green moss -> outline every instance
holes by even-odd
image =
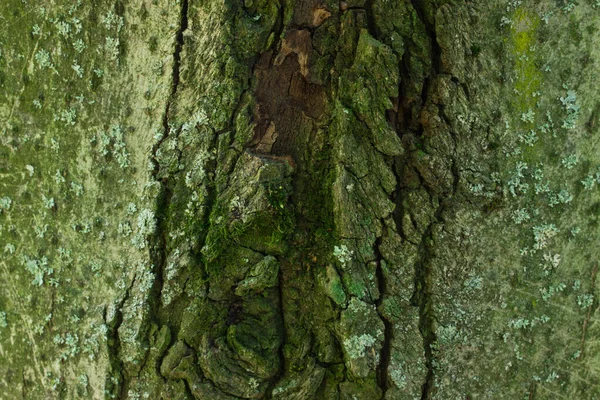
[[[515,112],[519,117],[530,110],[536,110],[536,100],[534,94],[541,90],[543,80],[542,73],[537,64],[537,54],[535,50],[538,28],[541,21],[538,15],[524,7],[520,7],[514,11],[510,34],[510,41],[512,48],[512,54],[515,60],[515,66],[516,80],[514,87],[517,94],[517,99],[515,105]],[[535,122],[529,122],[524,125],[524,129],[531,129],[535,128]]]
[[[335,268],[331,264],[327,264],[324,268],[319,268],[315,272],[316,278],[323,290],[334,302],[340,306],[344,306],[347,300],[347,297],[341,280]]]

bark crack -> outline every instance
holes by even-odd
[[[379,297],[375,303],[377,312],[384,325],[384,339],[380,353],[380,359],[377,371],[378,386],[382,389],[384,399],[389,386],[388,372],[391,358],[391,345],[393,337],[393,327],[392,322],[387,319],[380,311],[384,298],[387,293],[387,285],[382,265],[384,260],[379,248],[382,242],[382,238],[386,234],[387,228],[383,220],[381,221],[383,229],[382,236],[378,237],[373,247],[376,257],[376,277],[379,293]]]
[[[395,120],[396,129],[403,141],[407,155],[394,160],[395,173],[398,184],[393,196],[396,206],[394,217],[400,237],[411,243],[406,236],[403,227],[404,214],[408,211],[404,205],[405,191],[410,190],[409,175],[413,175],[419,187],[424,189],[431,199],[439,197],[435,188],[423,178],[410,153],[419,150],[425,128],[421,120],[421,115],[426,105],[431,102],[429,98],[432,85],[440,73],[441,61],[441,49],[437,41],[435,26],[427,18],[424,1],[410,0],[418,18],[423,24],[430,43],[430,58],[431,66],[428,74],[424,77],[419,97],[412,99],[407,96],[409,85],[413,84],[416,77],[412,76],[409,66],[409,57],[415,57],[414,50],[409,46],[403,56],[400,68],[401,81],[396,115],[391,117]],[[419,328],[423,341],[423,348],[427,370],[421,391],[421,400],[430,400],[433,394],[435,373],[433,347],[437,339],[435,332],[435,318],[433,314],[432,283],[432,269],[431,262],[434,257],[434,230],[439,224],[443,224],[443,215],[448,203],[444,197],[432,216],[432,220],[422,234],[418,246],[418,258],[415,263],[414,288],[411,304],[419,309]],[[454,158],[450,169],[454,177],[451,193],[446,193],[450,198],[456,193],[458,186],[458,174]],[[443,114],[438,104],[438,113]],[[450,133],[454,142],[456,138]]]
[[[131,290],[133,288],[137,275],[134,274],[132,280],[123,297],[123,298],[115,308],[116,312],[115,316],[116,320],[113,328],[108,330],[107,334],[109,361],[112,369],[119,372],[118,380],[115,384],[117,388],[113,388],[114,392],[118,392],[118,399],[126,399],[126,378],[123,373],[123,363],[119,356],[119,354],[121,343],[118,331],[123,321],[123,315],[122,310],[127,300],[129,299]],[[106,307],[104,310],[103,320],[107,323]]]
[[[170,131],[169,120],[169,116],[173,102],[174,102],[180,81],[181,52],[184,44],[184,33],[188,26],[188,0],[181,0],[179,24],[177,31],[176,30],[175,43],[173,53],[173,65],[171,77],[171,90],[166,104],[162,122],[163,130],[163,136],[154,145],[152,151],[152,159],[154,166],[153,176],[157,177],[160,167],[157,158],[157,152],[160,148],[163,142],[168,138]]]
[[[413,295],[413,304],[419,308],[419,327],[423,341],[425,357],[425,362],[427,369],[426,377],[422,387],[422,391],[421,400],[428,400],[431,398],[434,382],[434,361],[432,345],[436,342],[434,319],[432,312],[432,301],[430,289],[431,281],[431,267],[429,263],[431,256],[431,235],[434,224],[431,224],[424,234],[419,247],[419,259],[415,266],[415,291]]]
[[[385,398],[387,392],[390,387],[389,372],[391,357],[391,349],[393,337],[393,323],[384,316],[380,310],[387,291],[387,285],[382,265],[384,259],[379,249],[382,242],[383,238],[387,233],[387,226],[383,220],[381,221],[382,231],[382,235],[377,238],[373,246],[374,253],[376,257],[376,279],[378,287],[379,296],[375,303],[377,312],[384,325],[384,338],[379,357],[379,364],[376,371],[377,383],[382,391],[382,398]],[[368,32],[374,39],[381,40],[374,16],[373,7],[374,0],[366,0],[364,7],[366,16]],[[399,204],[398,200],[402,201],[400,191],[395,190],[391,195],[397,209]],[[403,240],[406,239],[401,224],[396,224],[398,233]],[[354,110],[352,110],[356,118],[364,124],[366,124]],[[395,170],[393,171],[399,188],[400,182]],[[395,167],[395,158],[391,162],[392,171]],[[379,154],[385,158],[389,158],[377,149],[376,150]],[[392,124],[396,132],[399,133],[396,125]],[[397,212],[395,209],[392,215],[394,218]],[[400,213],[404,211],[400,208]],[[401,79],[399,85],[401,85]]]
[[[278,283],[277,287],[279,299],[279,305],[278,303],[281,318],[282,338],[281,344],[279,347],[278,352],[280,360],[280,367],[278,372],[272,379],[266,392],[266,397],[271,399],[273,390],[274,390],[279,382],[283,377],[285,373],[285,359],[284,346],[287,341],[287,333],[285,328],[284,313],[284,302],[283,298],[284,292],[283,287],[284,279],[281,258],[276,257],[279,264],[278,279]]]
[[[158,176],[160,169],[160,165],[156,155],[162,144],[169,136],[170,131],[169,120],[169,115],[176,96],[180,80],[181,54],[184,43],[184,33],[188,26],[188,0],[181,0],[180,14],[179,19],[179,26],[176,32],[175,44],[173,54],[173,65],[171,83],[171,92],[168,100],[166,104],[163,116],[163,136],[154,146],[152,152],[152,158],[154,165],[153,175],[156,181],[160,182],[162,186],[162,190],[158,200],[157,209],[167,212],[172,195],[172,192],[168,185],[168,179],[166,178],[159,180]],[[154,314],[158,311],[160,300],[160,295],[163,285],[163,273],[166,261],[166,257],[167,215],[157,215],[157,224],[156,235],[157,241],[155,250],[157,254],[157,267],[155,267],[155,272],[158,284],[158,294],[152,298],[157,298]]]
[[[167,255],[167,216],[170,202],[173,194],[168,184],[168,178],[159,179],[160,167],[158,153],[161,146],[169,136],[171,128],[170,123],[170,113],[177,94],[180,81],[181,55],[184,43],[184,33],[188,26],[188,0],[181,0],[180,4],[179,25],[175,35],[175,42],[173,52],[173,65],[171,79],[171,90],[165,106],[162,123],[163,135],[152,147],[151,158],[154,168],[152,172],[153,180],[161,184],[161,190],[157,200],[156,207],[158,211],[156,215],[157,223],[154,235],[154,246],[150,247],[151,259],[156,261],[153,265],[153,272],[155,276],[155,282],[151,290],[149,309],[149,319],[157,320],[160,308],[161,294],[164,282],[163,276]],[[140,372],[142,371],[148,360],[150,352],[147,352],[142,362]],[[122,383],[120,398],[125,398],[126,381]]]

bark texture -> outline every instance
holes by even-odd
[[[595,82],[600,72],[600,2],[593,0],[186,0],[3,1],[0,7],[0,397],[4,399],[334,399],[338,400],[407,399],[600,399],[600,331],[597,286],[600,201],[599,98]]]

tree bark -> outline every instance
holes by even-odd
[[[600,197],[599,100],[596,87],[600,56],[597,50],[600,3],[594,0],[345,0],[147,0],[57,1],[5,0],[0,6],[0,270],[0,397],[8,399],[503,399],[594,399],[600,397],[597,282]]]

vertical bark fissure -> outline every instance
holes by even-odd
[[[196,397],[194,396],[190,386],[190,384],[188,381],[188,379],[182,379],[184,386],[184,392],[189,399],[195,399]]]
[[[278,351],[280,362],[279,370],[272,379],[266,392],[266,398],[268,399],[272,397],[272,393],[275,388],[284,375],[285,373],[285,358],[284,349],[287,339],[287,335],[285,327],[284,314],[284,307],[283,294],[284,296],[283,283],[284,279],[283,275],[281,258],[277,257],[280,267],[278,273],[278,287],[277,285],[279,300],[279,305],[278,303],[281,318],[282,338]]]
[[[382,264],[384,260],[379,248],[381,244],[383,235],[386,233],[386,227],[384,221],[381,221],[383,229],[382,237],[377,238],[373,248],[376,256],[376,277],[379,293],[379,297],[375,303],[377,312],[384,325],[384,339],[380,353],[379,364],[377,370],[377,376],[378,384],[382,391],[385,399],[385,394],[389,388],[388,370],[389,370],[391,355],[391,345],[393,337],[393,327],[392,322],[387,319],[380,311],[384,298],[387,293],[387,286],[383,269]]]
[[[173,65],[171,77],[171,91],[165,106],[165,110],[163,114],[163,134],[160,140],[157,141],[153,147],[152,152],[152,158],[154,165],[154,176],[158,175],[159,165],[156,155],[158,150],[163,142],[168,138],[170,129],[169,126],[169,116],[173,102],[174,102],[180,81],[181,52],[184,44],[184,33],[188,26],[188,0],[181,0],[179,25],[175,35],[175,43],[173,53]]]
[[[162,144],[168,137],[170,132],[169,121],[169,115],[176,96],[180,80],[181,54],[184,43],[184,33],[188,26],[188,0],[181,0],[179,26],[176,32],[175,42],[173,54],[173,65],[171,81],[171,92],[168,100],[166,104],[163,116],[163,136],[154,146],[152,150],[152,160],[154,164],[153,177],[162,184],[161,193],[157,201],[157,209],[166,213],[168,212],[169,204],[172,196],[172,192],[168,185],[167,177],[159,181],[158,176],[160,169],[157,154]],[[156,304],[152,311],[155,315],[159,308],[160,298],[160,294],[163,284],[163,272],[166,261],[166,257],[167,215],[157,214],[156,245],[154,249],[156,264],[154,270],[158,284],[156,289],[158,293],[154,296]]]
[[[161,294],[164,282],[163,276],[167,255],[167,248],[168,220],[167,216],[170,202],[173,194],[168,184],[168,178],[159,179],[160,167],[158,153],[161,146],[170,135],[170,112],[176,97],[180,81],[181,54],[184,43],[184,33],[188,26],[188,0],[181,0],[179,20],[179,25],[175,35],[175,42],[173,52],[173,65],[171,77],[171,90],[165,106],[162,123],[163,129],[163,136],[153,145],[150,159],[154,167],[152,174],[154,181],[159,182],[162,188],[156,201],[156,228],[153,238],[154,243],[150,248],[150,259],[155,261],[151,267],[156,279],[151,291],[151,298],[149,302],[149,319],[158,319],[158,313],[160,309]],[[125,398],[126,385],[124,381],[120,398]],[[142,362],[141,372],[148,360],[149,351]]]
[[[432,346],[436,342],[436,337],[434,329],[434,320],[431,309],[432,303],[430,288],[431,278],[432,273],[430,263],[431,253],[433,249],[431,247],[431,235],[434,224],[430,224],[422,238],[419,248],[419,259],[416,263],[415,268],[415,291],[413,295],[413,302],[419,309],[419,327],[423,340],[425,359],[427,370],[425,381],[422,386],[422,391],[421,400],[427,400],[431,398],[434,381],[434,360]]]
[[[444,198],[433,215],[433,220],[425,230],[418,244],[418,258],[415,263],[414,290],[411,302],[419,311],[419,328],[423,341],[423,348],[427,372],[422,386],[421,395],[421,400],[427,400],[431,399],[434,387],[434,356],[432,346],[436,342],[435,323],[432,307],[431,286],[432,275],[431,262],[434,256],[433,239],[433,231],[437,224],[443,223],[443,213],[446,206]],[[398,102],[397,129],[401,136],[408,133],[413,134],[415,141],[420,141],[425,128],[420,120],[420,115],[423,107],[427,104],[431,85],[439,74],[441,62],[441,49],[437,41],[435,28],[427,19],[424,8],[425,4],[421,1],[411,0],[412,5],[419,19],[423,24],[430,43],[431,68],[423,83],[420,96],[416,105],[411,102],[403,101],[402,96],[408,92],[404,88],[412,78],[409,69],[408,57],[414,56],[408,49],[405,53],[401,63],[401,81],[399,94],[401,98]],[[427,191],[431,199],[438,197],[435,188],[430,187],[420,175],[417,168],[412,165],[411,155],[407,154],[406,160],[399,159],[395,160],[397,168],[395,172],[398,184],[394,197],[398,209],[395,214],[395,219],[399,231],[403,236],[402,221],[405,210],[402,203],[403,197],[402,171],[406,168],[413,169],[419,179],[419,185]],[[403,143],[407,148],[414,144],[410,140]],[[457,187],[457,180],[455,175],[453,194]],[[452,162],[453,174],[456,163]]]
[[[252,81],[256,74],[256,69],[264,53],[272,51],[272,54],[270,63],[273,64],[277,51],[276,51],[280,44],[284,26],[284,14],[285,16],[284,2],[279,2],[279,8],[277,18],[272,31],[276,38],[270,46],[261,53],[256,56],[252,62],[249,75],[247,79],[245,88],[241,92],[238,98],[237,104],[233,112],[232,112],[228,127],[222,132],[215,133],[218,135],[230,130],[235,131],[235,120],[242,106],[244,96],[248,93],[252,91]],[[231,163],[231,167],[227,172],[227,176],[228,184],[238,159],[241,154],[237,154],[236,162]],[[235,132],[232,132],[230,144],[232,146],[235,139]]]
[[[165,119],[168,122],[170,107],[177,92],[180,81],[181,53],[184,43],[184,33],[188,26],[188,0],[181,0],[180,19],[178,29],[176,33],[176,38],[173,56],[173,63],[172,78],[170,99],[166,106]]]
[[[126,399],[126,378],[122,371],[123,371],[123,363],[119,356],[121,342],[118,331],[123,321],[123,314],[122,310],[126,302],[129,298],[131,290],[133,287],[137,276],[134,275],[129,287],[127,289],[123,298],[116,307],[115,323],[114,328],[108,330],[107,335],[107,341],[109,344],[107,347],[111,368],[114,374],[115,370],[119,374],[117,386],[114,390],[114,392],[118,392],[118,399]],[[106,308],[103,317],[104,321],[107,322]]]
[[[364,8],[366,13],[367,21],[367,27],[370,35],[379,40],[380,39],[377,31],[377,27],[373,15],[373,4],[374,0],[367,0],[365,3]]]
[[[378,385],[382,391],[383,399],[390,386],[389,377],[389,372],[391,356],[391,348],[393,337],[393,323],[381,313],[381,307],[387,293],[387,285],[382,265],[384,259],[379,249],[384,235],[386,235],[387,227],[385,221],[381,220],[382,232],[382,236],[378,237],[373,245],[373,249],[376,259],[376,269],[375,274],[379,295],[378,299],[375,302],[377,312],[384,325],[384,336],[381,350],[379,356],[379,362],[376,372]],[[367,22],[367,26],[369,34],[376,39],[380,40],[378,29],[374,18],[373,5],[374,0],[367,0],[364,6]],[[391,160],[391,166],[393,170],[393,161]],[[394,193],[391,197],[395,197]],[[356,115],[359,120],[361,119]]]

